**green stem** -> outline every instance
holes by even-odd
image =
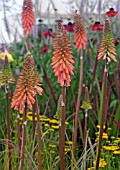
[[[84,148],[85,146],[86,139],[87,129],[87,123],[88,111],[89,110],[85,109],[85,119],[84,132]]]
[[[19,162],[20,160],[20,148],[21,144],[20,133],[21,135],[20,128],[20,116],[18,112],[17,121],[17,133],[18,143],[19,157]]]
[[[29,52],[30,50],[30,36],[28,34],[27,41],[27,46]]]
[[[107,113],[107,92],[106,94],[107,86],[107,77],[108,71],[105,65],[104,74],[103,80],[102,91],[103,96],[102,101],[102,112],[101,117],[100,132],[98,142],[98,148],[97,152],[96,165],[95,170],[98,170],[99,166],[100,155],[102,146],[102,137],[104,128],[103,130],[103,128],[105,124]]]
[[[21,146],[20,158],[19,169],[19,170],[23,170],[24,162],[24,154],[25,150],[26,138],[26,132],[27,118],[27,105],[25,102],[25,107],[23,117],[22,131],[22,139],[21,143],[22,141]]]
[[[62,117],[60,129],[60,149],[59,147],[60,153],[60,170],[65,170],[65,121],[66,115],[65,111],[66,113],[65,108],[66,108],[65,105],[66,101],[65,103],[66,93],[66,87],[64,87],[66,86],[62,87],[62,94],[63,98],[62,105]]]
[[[11,149],[11,141],[10,126],[10,120],[9,105],[9,99],[8,90],[8,86],[6,83],[6,112],[7,126],[7,132],[8,146],[8,170],[12,170],[12,164]]]
[[[80,73],[79,86],[78,93],[77,104],[76,108],[75,121],[75,125],[73,137],[73,156],[75,156],[76,149],[77,137],[78,123],[79,115],[80,103],[81,99],[82,89],[83,75],[83,52],[81,49],[80,58]],[[83,134],[82,129],[81,122],[80,122],[81,136]]]
[[[84,166],[84,170],[86,170],[86,163],[87,165],[86,161],[87,151],[87,143],[88,135],[88,131],[86,131],[85,139],[84,148],[84,157],[83,155],[84,162],[83,160]]]
[[[33,104],[32,109],[32,138],[34,141],[35,131],[36,126],[35,119],[35,114],[36,108],[35,104]]]
[[[38,170],[42,170],[42,159],[41,155],[42,147],[41,134],[40,121],[40,115],[39,111],[40,113],[38,105],[37,96],[36,98],[36,111],[37,119],[37,123],[38,137]]]

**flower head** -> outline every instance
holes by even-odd
[[[114,45],[117,46],[120,42],[118,39],[115,39],[114,41]]]
[[[34,24],[34,15],[32,3],[32,0],[24,0],[23,4],[22,13],[22,25],[24,30],[24,34],[27,35],[29,35],[32,31]]]
[[[102,31],[103,29],[103,24],[99,24],[101,23],[99,21],[95,22],[95,23],[90,25],[91,30],[94,31]]]
[[[74,68],[72,64],[74,63],[74,62],[71,50],[71,45],[69,41],[69,38],[66,32],[63,28],[61,24],[62,23],[58,23],[58,32],[56,36],[56,38],[54,44],[54,53],[53,53],[54,55],[52,59],[52,66],[54,70],[55,76],[58,76],[58,82],[59,82],[61,86],[69,86],[70,84],[71,79],[70,78],[70,74],[73,75],[75,74],[73,72]]]
[[[113,17],[119,14],[118,13],[118,12],[113,10],[115,9],[114,8],[110,8],[109,11],[106,12],[106,15],[109,17]]]
[[[85,95],[81,108],[85,109],[86,110],[92,109],[92,108],[89,98],[88,87],[85,87]]]
[[[113,154],[120,155],[120,150],[116,151],[114,151]]]
[[[107,164],[105,160],[100,158],[99,167],[100,168],[102,168],[106,166]],[[93,163],[95,166],[96,162],[96,161],[94,161]]]
[[[13,83],[14,83],[14,79],[12,75],[12,70],[11,72],[10,66],[8,62],[8,58],[6,54],[5,59],[5,61],[2,71],[0,71],[0,86],[2,86],[6,84]]]
[[[109,145],[111,146],[104,146],[102,147],[106,150],[113,151],[118,150],[118,146],[111,145],[113,146]]]
[[[50,47],[46,45],[44,45],[44,46],[40,51],[41,54],[43,54],[47,52],[49,49],[50,51]]]
[[[13,60],[13,59],[12,55],[8,52],[6,48],[4,48],[4,52],[0,53],[0,59],[5,60],[6,55],[8,59],[8,62],[12,62]]]
[[[100,45],[98,50],[98,54],[97,56],[98,60],[102,58],[104,59],[102,60],[107,60],[107,62],[110,62],[112,58],[115,62],[117,61],[116,58],[116,51],[113,40],[113,36],[110,28],[109,22],[107,19],[105,22],[105,26],[104,31]]]
[[[49,29],[48,30],[43,32],[44,39],[45,37],[46,39],[49,38],[54,38],[55,36],[55,34],[51,28]]]
[[[42,91],[43,91],[41,87],[40,81],[37,70],[35,66],[34,60],[32,56],[28,55],[28,56],[24,64],[24,66],[21,73],[20,74],[14,94],[12,100],[12,108],[14,108],[14,110],[24,110],[24,106],[26,102],[27,103],[30,110],[32,110],[32,104],[36,103],[35,102],[35,99],[36,91],[40,94],[38,95],[42,95]]]
[[[65,26],[65,30],[69,32],[74,32],[74,23],[69,22],[68,25]]]
[[[74,19],[75,20],[74,27],[74,44],[75,44],[77,49],[79,50],[86,47],[87,41],[86,33],[84,27],[82,19],[80,15],[76,13]]]

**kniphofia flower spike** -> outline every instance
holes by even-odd
[[[23,4],[22,13],[22,25],[24,30],[24,34],[27,35],[29,35],[32,31],[34,24],[34,14],[33,9],[32,0],[24,0]]]
[[[80,50],[85,48],[87,43],[87,39],[86,34],[84,27],[84,25],[82,19],[80,15],[76,13],[74,19],[75,20],[74,23],[74,44],[75,44],[77,49]]]
[[[55,39],[54,46],[54,53],[53,53],[54,55],[52,59],[52,66],[54,70],[55,76],[58,76],[58,82],[59,82],[61,86],[66,86],[66,87],[70,85],[70,80],[71,82],[70,75],[70,74],[73,75],[75,74],[73,72],[74,68],[72,64],[74,64],[74,62],[71,50],[71,45],[69,41],[69,38],[65,30],[64,30],[62,25],[60,24],[62,23],[58,23],[58,32]]]
[[[20,74],[14,94],[12,100],[12,108],[14,108],[14,110],[24,110],[25,103],[27,103],[30,110],[32,110],[32,104],[36,103],[35,102],[35,99],[36,91],[40,94],[38,95],[42,95],[43,88],[42,90],[41,86],[40,81],[37,70],[35,65],[34,60],[32,56],[28,55],[28,56],[24,64],[24,66],[21,73]]]
[[[115,61],[115,62],[117,61],[116,58],[116,50],[114,44],[113,35],[110,28],[109,21],[107,20],[106,19],[105,24],[104,31],[100,45],[98,50],[98,54],[97,56],[98,60],[102,58],[104,59],[102,60],[107,60],[108,63],[109,61],[110,63],[111,59]]]

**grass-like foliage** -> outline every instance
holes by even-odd
[[[119,132],[120,126],[120,59],[119,60],[120,48],[119,38],[115,33],[118,28],[116,22],[106,19],[104,24],[96,23],[86,27],[87,22],[83,21],[83,17],[76,11],[73,17],[74,22],[64,26],[60,20],[54,23],[54,32],[51,28],[43,32],[41,19],[38,27],[39,31],[39,35],[36,39],[32,32],[35,17],[32,0],[24,0],[22,11],[22,23],[24,34],[24,41],[11,44],[9,53],[6,48],[0,55],[1,62],[0,79],[0,106],[1,110],[0,123],[0,170],[79,170],[116,170],[120,169],[120,148],[119,150],[120,136]],[[109,17],[115,17],[117,14],[113,9],[109,11]],[[103,18],[100,14],[99,17]]]

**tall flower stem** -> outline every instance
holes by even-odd
[[[83,159],[84,159],[83,163],[83,167],[85,167],[82,169],[86,170],[86,162],[87,150],[87,145],[88,133],[89,133],[86,129],[86,132],[84,144],[84,154]]]
[[[73,156],[75,156],[76,149],[77,137],[78,123],[79,115],[80,103],[81,99],[82,89],[83,75],[83,51],[81,48],[80,55],[80,73],[79,86],[78,93],[77,104],[76,108],[75,121],[75,125],[73,137]],[[82,134],[82,127],[80,122],[80,126],[81,132]]]
[[[87,121],[88,115],[88,111],[89,110],[85,109],[85,119],[84,132],[84,149],[85,147],[86,138],[87,130]]]
[[[30,36],[28,34],[27,41],[27,50],[30,51]]]
[[[38,137],[38,170],[42,170],[42,161],[41,152],[42,148],[41,135],[40,121],[39,107],[38,106],[37,96],[36,99],[36,111],[37,119],[37,123]]]
[[[35,119],[36,106],[37,105],[33,104],[32,109],[32,139],[34,139],[35,133],[36,124]]]
[[[20,133],[21,135],[20,128],[20,116],[18,112],[17,119],[17,133],[18,143],[19,157],[19,162],[20,160],[20,148],[21,144]]]
[[[104,75],[103,79],[102,92],[102,110],[101,117],[100,130],[98,142],[98,147],[96,161],[96,165],[95,170],[98,170],[99,166],[99,162],[100,156],[102,145],[102,140],[103,130],[104,130],[103,128],[105,124],[107,113],[107,92],[106,94],[107,86],[107,76],[108,72],[107,67],[105,64]]]
[[[60,149],[59,147],[60,153],[60,170],[65,170],[65,123],[66,113],[66,109],[65,111],[66,105],[65,107],[66,103],[65,99],[66,97],[66,88],[64,85],[62,88],[62,94],[63,98],[62,105],[62,116],[60,130]]]
[[[24,111],[23,118],[22,133],[22,139],[21,148],[20,157],[19,170],[23,170],[24,162],[24,154],[25,150],[26,138],[26,132],[27,118],[27,105],[25,102],[25,107]]]
[[[11,146],[10,143],[11,145],[11,140],[10,127],[10,119],[9,106],[9,101],[8,97],[9,99],[8,90],[8,86],[6,83],[5,87],[6,85],[6,111],[7,125],[7,132],[8,146],[8,170],[12,170],[12,163],[11,150]]]

